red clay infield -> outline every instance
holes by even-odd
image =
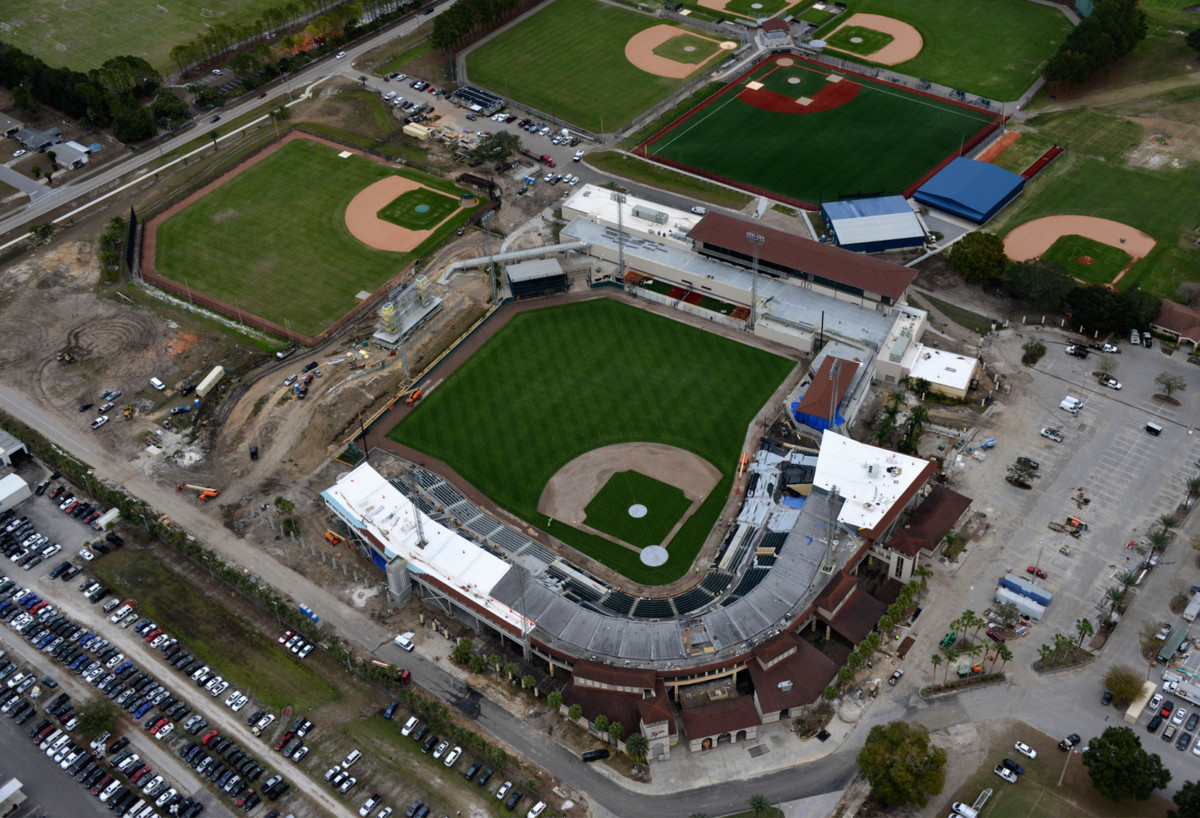
[[[750,89],[745,87],[736,97],[753,106],[770,111],[784,113],[818,113],[838,107],[851,101],[861,91],[861,85],[843,77],[839,82],[829,82],[811,98],[807,105],[801,104],[795,98],[764,88]]]

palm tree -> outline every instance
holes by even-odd
[[[548,694],[547,701],[548,705],[556,712],[559,710],[563,702],[562,694],[556,690]]]
[[[897,390],[890,393],[888,397],[889,406],[893,409],[897,410],[907,404],[907,398],[905,392],[902,390]]]
[[[1043,665],[1048,665],[1054,653],[1054,648],[1049,644],[1044,644],[1039,647],[1038,651],[1040,660],[1043,662]]]
[[[764,795],[759,793],[755,793],[750,798],[748,803],[751,811],[754,816],[764,816],[771,810],[771,804],[768,798]]]
[[[1193,476],[1186,481],[1185,486],[1187,491],[1190,496],[1195,496],[1200,495],[1200,476]]]
[[[1136,585],[1138,581],[1137,574],[1133,571],[1124,571],[1117,574],[1115,578],[1124,592]]]
[[[1083,639],[1094,635],[1095,631],[1089,619],[1085,618],[1080,618],[1075,624],[1076,630],[1079,638],[1076,647],[1081,647]]]
[[[930,568],[923,566],[917,566],[913,572],[913,576],[919,579],[922,592],[924,592],[927,588],[927,580],[933,576],[933,572]]]
[[[636,733],[628,737],[625,743],[625,749],[626,753],[632,760],[640,762],[645,760],[649,750],[649,743],[647,738],[641,733]]]
[[[943,659],[942,655],[939,653],[934,653],[931,658],[931,662],[934,668],[934,680],[936,684],[936,668],[942,663]]]
[[[1127,592],[1125,588],[1118,586],[1111,586],[1105,590],[1105,600],[1110,603],[1110,609],[1107,617],[1109,620],[1117,608],[1124,604],[1127,596]]]
[[[606,732],[608,736],[614,744],[619,743],[625,735],[625,729],[622,723],[613,720],[609,725]]]
[[[944,679],[944,685],[948,680],[948,674],[951,666],[955,665],[959,657],[959,652],[951,648],[945,650],[946,672]]]
[[[1176,528],[1179,523],[1178,519],[1172,515],[1168,514],[1164,514],[1157,518],[1156,523],[1165,530]]]
[[[1004,665],[1014,657],[1010,649],[1005,644],[1000,644],[997,650],[997,654],[1002,661],[1002,666],[1001,670],[1003,670]]]
[[[1155,529],[1147,534],[1147,539],[1153,551],[1164,551],[1170,540],[1170,537],[1166,529]]]

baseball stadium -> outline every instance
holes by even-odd
[[[956,157],[967,155],[1003,125],[1004,115],[788,54],[769,58],[748,69],[726,86],[637,147],[633,153],[663,165],[809,209],[818,209],[822,202],[855,196],[910,195]]]

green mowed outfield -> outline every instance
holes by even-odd
[[[521,22],[467,54],[466,63],[470,81],[589,131],[615,131],[676,89],[686,81],[655,76],[633,66],[625,56],[625,46],[632,36],[663,21],[622,7],[593,0],[554,0]]]
[[[1128,253],[1118,248],[1079,235],[1063,235],[1041,256],[1043,260],[1052,261],[1061,265],[1071,275],[1081,280],[1098,284],[1111,282],[1120,271],[1128,265],[1131,259]],[[1084,258],[1090,259],[1089,263],[1080,260]]]
[[[493,501],[638,583],[664,585],[685,574],[715,523],[732,487],[732,477],[749,423],[794,366],[792,361],[735,341],[605,298],[518,314],[391,431],[388,437],[442,460]],[[669,562],[655,569],[642,565],[635,551],[538,514],[537,505],[546,483],[562,466],[582,454],[602,446],[639,441],[663,443],[695,453],[721,470],[722,480],[668,544]]]
[[[439,224],[453,213],[459,206],[458,201],[447,196],[425,189],[406,192],[378,211],[379,218],[413,230],[428,230]]]
[[[936,3],[915,3],[910,0],[850,0],[848,12],[828,24],[830,30],[855,12],[879,14],[907,22],[919,31],[924,47],[916,57],[895,67],[903,73],[1000,101],[1016,100],[1038,79],[1045,64],[1073,26],[1059,10],[1024,0],[940,0]]]
[[[840,50],[851,52],[858,55],[869,55],[878,51],[893,41],[894,36],[876,30],[854,26],[848,26],[838,30],[827,40],[829,47]]]
[[[715,41],[684,33],[671,38],[652,50],[655,55],[680,62],[691,64],[699,64],[705,62],[719,50],[719,44]]]
[[[766,88],[791,98],[812,97],[828,85],[829,68],[798,60],[795,66],[778,68],[771,62],[764,63],[747,78],[731,84],[702,108],[644,147],[649,158],[660,158],[812,205],[852,192],[898,194],[953,153],[994,118],[992,114],[925,97],[861,77],[842,79],[862,84],[856,97],[839,107],[817,112],[777,112],[758,107],[737,98],[748,80],[759,80]]]
[[[157,273],[308,336],[318,334],[357,304],[359,291],[373,292],[457,228],[450,222],[410,253],[396,253],[372,249],[351,235],[345,224],[345,209],[354,196],[371,184],[390,175],[401,175],[442,191],[455,202],[460,192],[449,182],[409,171],[399,171],[357,155],[339,159],[338,148],[304,139],[292,141],[168,219],[158,229],[155,267]]]
[[[763,19],[771,16],[785,8],[788,4],[787,0],[730,0],[725,4],[724,11],[757,19]],[[759,8],[753,8],[756,4]]]
[[[118,55],[141,56],[163,73],[179,70],[169,59],[170,50],[209,31],[207,24],[234,26],[254,22],[268,7],[280,5],[276,0],[205,0],[201,3],[185,3],[168,0],[135,3],[119,0],[6,0],[0,8],[0,20],[13,28],[0,32],[0,40],[41,58],[52,66],[65,66],[85,72]],[[201,17],[202,8],[213,12],[213,17]]]
[[[623,471],[613,475],[587,505],[585,520],[587,525],[640,548],[663,543],[670,531],[691,505],[682,490],[634,471]],[[634,516],[635,506],[639,506],[643,516]]]

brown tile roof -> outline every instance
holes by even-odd
[[[656,673],[651,669],[621,668],[605,664],[583,660],[575,661],[572,672],[575,678],[591,680],[604,685],[630,687],[642,689],[654,689],[656,680]]]
[[[829,414],[834,395],[836,394],[836,404],[840,404],[850,386],[859,367],[859,362],[841,359],[842,366],[836,384],[831,380],[830,375],[835,360],[834,356],[827,356],[819,368],[795,412],[799,414],[805,414],[831,421]]]
[[[850,574],[844,569],[831,579],[814,601],[816,608],[831,611],[835,610],[845,597],[853,591],[858,582],[858,578]]]
[[[796,647],[796,637],[790,633],[784,633],[775,638],[763,643],[752,650],[752,654],[760,663],[767,665],[783,656],[787,651]]]
[[[1185,306],[1169,300],[1163,302],[1158,316],[1153,323],[1158,326],[1176,333],[1182,338],[1195,343],[1200,343],[1200,298]]]
[[[859,530],[858,535],[869,541],[875,541],[885,532],[892,523],[935,473],[936,465],[930,460],[924,466],[921,472],[905,491],[887,511],[876,526],[869,530]]]
[[[772,18],[762,23],[761,27],[764,32],[777,31],[788,31],[789,27],[787,23],[777,18]]]
[[[638,699],[637,708],[642,722],[648,725],[668,721],[670,733],[676,733],[676,728],[671,705],[664,688],[664,691],[652,699]]]
[[[748,257],[752,256],[752,246],[745,233],[753,231],[766,239],[759,249],[759,257],[762,261],[811,274],[824,279],[873,293],[878,293],[897,301],[916,277],[916,272],[904,267],[760,225],[710,211],[688,234],[690,239],[741,253]]]
[[[971,504],[971,499],[943,486],[935,486],[905,524],[895,531],[888,542],[886,547],[914,559],[921,550],[930,551],[950,530]]]
[[[812,644],[801,639],[798,643],[798,652],[770,669],[764,669],[753,661],[748,666],[761,709],[764,714],[809,704],[817,700],[838,672],[837,664]],[[789,691],[781,690],[777,685],[788,680],[793,684]]]
[[[585,717],[594,720],[596,716],[603,714],[611,720],[620,722],[625,730],[625,735],[630,735],[635,732],[639,732],[640,713],[639,708],[640,697],[630,694],[576,685],[572,679],[562,691],[563,699],[567,705],[578,704],[582,707]]]
[[[873,630],[876,624],[886,611],[888,606],[869,594],[859,589],[828,623],[832,629],[852,644],[856,645]]]
[[[733,698],[682,711],[682,718],[687,736],[691,740],[728,733],[734,733],[739,730],[760,725],[761,719],[750,696],[738,696]]]

